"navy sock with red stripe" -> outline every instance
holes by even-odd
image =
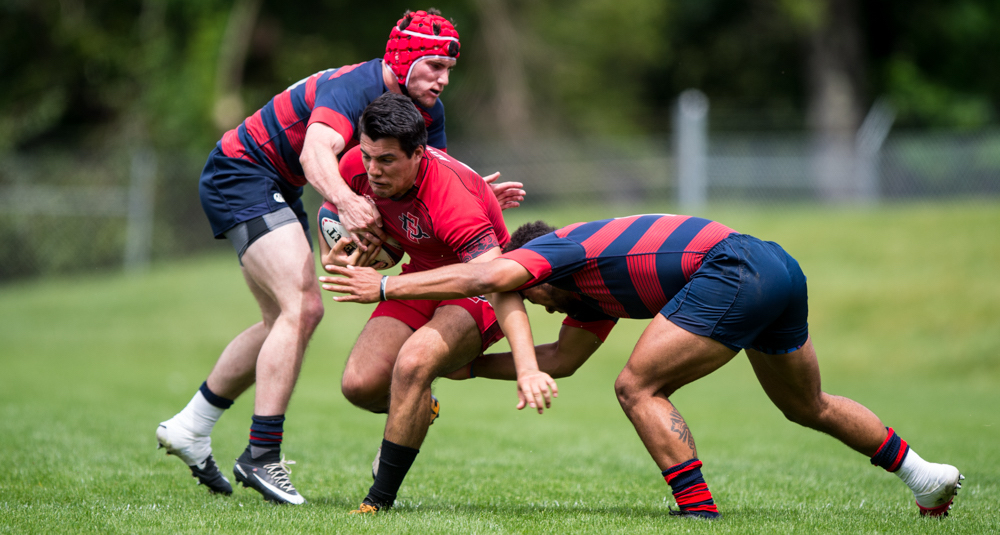
[[[700,469],[702,462],[696,458],[673,466],[662,472],[664,479],[671,486],[673,494],[678,506],[681,510],[680,514],[688,516],[697,516],[705,518],[718,518],[720,514],[715,504],[710,491],[702,476]]]
[[[250,431],[249,443],[252,449],[257,448],[262,448],[270,450],[280,450],[283,434],[283,423],[285,419],[284,415],[270,416],[263,416],[253,415]],[[259,457],[255,453],[253,457]]]
[[[895,472],[898,470],[910,449],[908,444],[896,434],[892,428],[887,427],[888,435],[875,454],[871,458],[871,464],[879,466],[890,472]]]

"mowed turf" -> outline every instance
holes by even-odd
[[[860,210],[815,207],[715,208],[706,214],[738,230],[779,242],[799,260],[809,278],[812,334],[820,356],[826,391],[855,398],[876,412],[926,459],[958,465],[967,479],[949,519],[921,519],[905,485],[833,439],[785,421],[760,390],[743,355],[714,374],[681,390],[673,398],[695,434],[705,476],[725,519],[712,523],[668,517],[671,493],[617,404],[612,385],[646,321],[622,320],[602,349],[574,376],[559,380],[560,397],[545,415],[515,411],[514,384],[480,379],[435,384],[443,409],[402,488],[395,509],[370,518],[349,515],[370,486],[370,463],[381,438],[384,417],[352,408],[338,391],[343,363],[372,306],[327,302],[327,312],[308,353],[286,423],[285,454],[294,461],[292,480],[310,503],[302,507],[272,506],[251,490],[238,488],[231,497],[211,496],[194,482],[181,462],[155,449],[154,429],[186,404],[230,339],[258,318],[231,252],[156,266],[145,276],[89,274],[0,286],[0,533],[118,532],[215,533],[648,533],[681,532],[744,533],[860,533],[998,532],[1000,522],[1000,204],[911,204]],[[220,421],[213,436],[214,455],[227,474],[246,442],[253,394],[248,391]],[[509,225],[543,216],[555,224],[665,209],[601,207],[510,211]],[[560,318],[532,309],[536,341],[547,342],[555,338]]]

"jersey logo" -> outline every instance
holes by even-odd
[[[407,212],[399,216],[399,219],[402,223],[402,229],[406,232],[409,239],[414,242],[418,242],[422,239],[432,237],[422,230],[418,218]]]

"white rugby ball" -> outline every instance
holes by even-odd
[[[326,202],[320,209],[318,218],[322,236],[332,249],[341,238],[348,235],[346,228],[341,224],[336,207],[332,203]],[[402,259],[404,252],[399,242],[388,236],[387,240],[383,242],[381,250],[369,266],[377,270],[383,270],[393,267]],[[345,251],[349,256],[357,248],[353,243],[345,247]]]

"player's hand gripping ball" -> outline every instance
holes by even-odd
[[[349,235],[346,229],[340,221],[336,206],[326,201],[321,208],[318,216],[321,232],[328,245],[333,249],[341,238]],[[400,244],[394,239],[389,237],[383,243],[380,251],[368,266],[378,270],[383,270],[393,267],[402,259],[404,252]],[[354,253],[357,246],[352,243],[345,247],[344,251],[348,256]]]

